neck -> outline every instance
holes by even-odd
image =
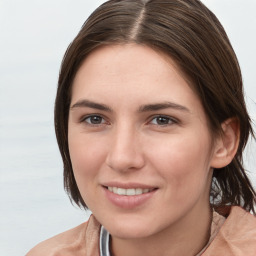
[[[144,255],[153,256],[157,255],[166,256],[193,256],[198,254],[206,245],[210,237],[210,230],[212,218],[212,212],[209,205],[209,208],[199,211],[195,209],[185,216],[175,224],[174,224],[158,233],[147,237],[130,239],[122,239],[114,237],[111,238],[111,247],[113,256],[131,256],[129,255],[138,256]]]

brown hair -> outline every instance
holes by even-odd
[[[81,196],[74,177],[68,147],[68,119],[71,96],[71,87],[75,76],[84,59],[97,47],[108,44],[114,44],[135,43],[145,45],[162,52],[171,57],[192,82],[192,87],[200,99],[208,118],[211,130],[214,134],[221,132],[221,123],[231,117],[238,118],[240,125],[240,141],[238,150],[232,162],[226,167],[214,170],[211,192],[211,202],[214,207],[228,205],[240,205],[247,210],[253,210],[256,194],[245,172],[242,161],[242,154],[250,134],[253,136],[250,118],[247,112],[244,100],[242,79],[239,65],[235,54],[223,27],[213,13],[198,0],[152,0],[148,1],[138,0],[110,0],[96,9],[84,24],[77,36],[69,46],[64,56],[60,72],[55,107],[55,127],[57,139],[64,164],[64,181],[65,189],[75,203],[86,208],[86,205]]]

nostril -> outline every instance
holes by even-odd
[[[132,171],[141,169],[144,165],[144,160],[142,156],[138,155],[132,156],[134,155],[124,155],[118,154],[120,155],[111,155],[107,157],[106,162],[107,166],[116,171],[123,172],[128,171]]]
[[[138,134],[135,134],[133,128],[126,124],[124,125],[119,125],[114,132],[114,137],[109,146],[108,154],[106,160],[106,164],[113,170],[121,172],[125,171],[138,170],[144,166],[144,159],[141,148],[138,142],[138,137],[137,139]]]

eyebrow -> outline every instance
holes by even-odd
[[[103,104],[97,103],[89,100],[83,99],[85,100],[81,100],[76,103],[72,105],[70,109],[72,110],[76,108],[87,107],[100,110],[110,112],[112,112],[111,108],[110,108],[107,106]]]
[[[164,103],[159,103],[149,104],[143,105],[139,107],[138,112],[142,113],[143,112],[157,111],[170,108],[173,109],[188,112],[190,112],[189,109],[184,106],[171,102],[162,102]],[[98,103],[85,99],[81,100],[74,104],[69,108],[72,110],[76,108],[85,108],[87,107],[100,110],[109,112],[113,112],[113,110],[111,108],[104,104]]]
[[[161,103],[151,104],[144,105],[139,108],[139,112],[146,112],[153,111],[157,111],[170,108],[172,109],[184,111],[186,112],[190,112],[189,109],[184,106],[171,102],[165,102]]]

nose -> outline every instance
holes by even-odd
[[[141,143],[139,139],[139,132],[136,132],[135,129],[125,127],[117,129],[113,132],[112,140],[109,146],[108,154],[106,160],[107,165],[112,169],[119,172],[125,172],[133,170],[139,170],[144,166],[145,162]]]

